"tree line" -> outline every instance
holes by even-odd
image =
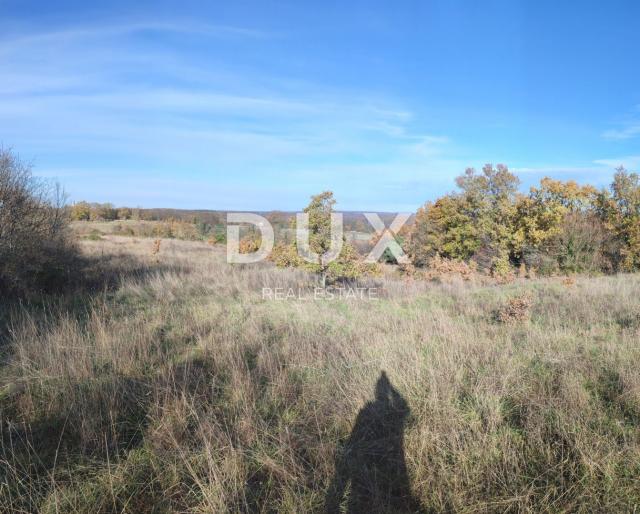
[[[70,216],[73,221],[96,221],[100,220],[104,221],[127,220],[135,219],[136,220],[142,219],[140,209],[134,209],[126,207],[115,208],[112,203],[90,203],[85,201],[81,201],[74,204],[70,207]]]
[[[495,274],[506,274],[514,266],[524,266],[544,274],[559,272],[602,272],[637,271],[640,267],[640,176],[621,167],[616,170],[612,183],[608,188],[598,189],[593,186],[544,178],[526,194],[519,193],[520,179],[503,165],[486,165],[480,173],[472,168],[456,179],[458,190],[426,204],[416,212],[415,221],[405,235],[404,247],[415,266],[427,266],[434,258],[444,258],[472,263],[482,270]]]
[[[621,167],[617,169],[610,187],[599,189],[590,185],[581,185],[574,181],[561,181],[545,177],[526,194],[519,192],[520,179],[504,165],[495,166],[488,164],[479,173],[471,167],[456,179],[457,190],[427,203],[417,211],[411,222],[395,235],[412,263],[404,271],[443,265],[443,261],[464,262],[472,269],[496,276],[509,276],[517,268],[530,274],[631,272],[640,270],[640,176]],[[279,267],[303,267],[334,279],[353,279],[365,273],[379,273],[379,267],[363,264],[351,245],[346,244],[337,260],[327,266],[307,263],[298,256],[295,242],[276,245],[271,257]],[[328,191],[312,197],[305,211],[310,215],[310,246],[317,253],[322,254],[330,246],[330,216],[335,204],[333,193]],[[393,263],[393,256],[386,252],[382,259]],[[377,242],[373,237],[370,246]]]
[[[621,167],[617,169],[609,187],[598,189],[593,186],[544,178],[526,194],[519,191],[520,181],[505,165],[487,165],[479,172],[470,167],[456,180],[457,190],[427,203],[417,211],[411,223],[396,236],[415,268],[426,268],[441,261],[464,262],[480,271],[496,275],[508,275],[516,267],[540,274],[567,273],[604,273],[640,271],[640,176]],[[62,193],[56,185],[34,178],[29,167],[9,150],[0,148],[0,292],[47,288],[69,276],[73,267],[75,247],[67,229],[69,219],[86,220],[149,219],[180,211],[163,209],[145,210],[82,202],[66,207]],[[289,239],[275,246],[271,259],[281,267],[304,267],[332,280],[355,279],[361,275],[379,273],[379,267],[364,263],[354,245],[345,243],[338,258],[329,264],[304,262],[297,253],[294,241]],[[310,248],[319,256],[330,247],[330,218],[336,202],[331,191],[313,196],[305,211],[310,217]],[[206,219],[192,216],[194,238],[219,237],[224,215],[221,211],[188,211],[189,215],[202,212]],[[282,227],[295,228],[295,218],[290,213],[272,212],[266,217]],[[256,246],[257,241],[243,241],[247,251]],[[357,225],[361,220],[351,212],[349,222]]]

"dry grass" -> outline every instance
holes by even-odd
[[[381,300],[314,300],[305,273],[260,266],[228,266],[221,251],[206,244],[165,240],[155,256],[152,241],[108,236],[100,241],[83,241],[84,251],[95,258],[95,277],[109,269],[109,287],[100,287],[98,278],[92,292],[50,301],[44,306],[12,309],[0,382],[0,510],[7,512],[323,512],[338,463],[349,455],[352,428],[377,404],[371,401],[383,369],[408,412],[399,438],[416,511],[496,512],[631,511],[640,503],[640,382],[638,373],[640,320],[640,277],[577,278],[572,288],[552,279],[491,286],[460,282],[445,284],[383,279]],[[513,298],[530,297],[528,323],[496,323],[494,313]],[[302,288],[303,301],[263,301],[261,287]],[[391,506],[371,482],[371,512],[390,512]]]

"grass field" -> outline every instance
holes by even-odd
[[[640,503],[640,276],[628,275],[567,280],[552,278],[491,285],[453,280],[445,283],[400,280],[390,276],[364,285],[378,288],[378,299],[313,299],[312,282],[304,272],[276,269],[268,264],[243,267],[226,265],[222,250],[203,243],[164,240],[156,253],[153,240],[105,236],[100,241],[82,240],[87,267],[75,293],[33,305],[2,305],[3,364],[0,370],[0,511],[60,513],[225,512],[633,512]],[[301,289],[300,298],[281,301],[263,299],[262,287]]]

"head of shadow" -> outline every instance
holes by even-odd
[[[338,453],[336,461],[335,475],[326,495],[325,510],[329,513],[346,512],[350,513],[401,512],[421,512],[419,504],[412,496],[404,452],[404,430],[410,411],[407,402],[393,386],[384,370],[377,381],[375,388],[375,398],[367,403],[359,412],[350,436]]]

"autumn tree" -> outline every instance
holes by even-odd
[[[98,219],[108,221],[112,221],[117,219],[117,209],[110,203],[104,203],[96,206],[95,211],[95,218]]]
[[[551,271],[556,268],[566,271],[592,271],[595,263],[599,261],[598,248],[602,242],[603,233],[599,229],[600,222],[594,211],[594,202],[597,191],[591,186],[582,186],[574,181],[563,182],[546,177],[540,181],[539,187],[531,187],[529,195],[522,195],[517,199],[514,229],[514,258],[534,267]]]
[[[132,219],[133,214],[132,209],[131,209],[127,207],[122,207],[117,209],[116,216],[118,220],[128,220]]]
[[[333,208],[336,202],[331,191],[326,191],[320,194],[312,196],[309,205],[302,211],[307,214],[309,218],[308,222],[309,244],[311,250],[316,254],[321,255],[330,250],[332,244],[331,233],[331,216],[333,212]]]
[[[515,212],[515,201],[519,180],[503,165],[494,166],[487,164],[479,174],[472,168],[467,169],[464,174],[456,179],[460,191],[446,196],[426,205],[418,211],[407,247],[415,265],[425,265],[436,255],[452,259],[463,260],[474,259],[483,269],[501,273],[508,269],[511,250],[513,246],[513,219]]]
[[[472,168],[466,170],[465,174],[458,178],[456,182],[466,201],[468,210],[467,214],[472,220],[479,242],[479,246],[475,253],[473,258],[482,268],[500,274],[507,272],[509,268],[509,260],[513,244],[513,220],[515,212],[515,201],[520,181],[505,165],[500,164],[495,167],[487,163],[479,174]]]
[[[87,221],[91,219],[91,208],[90,204],[84,201],[82,201],[74,204],[71,208],[71,218],[76,221]]]
[[[329,268],[329,263],[325,262],[324,255],[331,250],[336,243],[332,237],[332,215],[334,206],[336,202],[331,191],[325,191],[325,192],[312,196],[309,205],[302,211],[308,216],[307,233],[309,250],[315,255],[315,262],[308,263],[307,268],[319,274],[321,277],[323,288],[326,283],[327,272]],[[296,227],[297,231],[301,230],[301,227]],[[344,244],[343,240],[339,243]]]
[[[323,288],[328,282],[333,282],[341,280],[353,280],[365,273],[375,274],[378,270],[377,265],[364,263],[351,244],[346,241],[343,235],[341,248],[336,258],[326,263],[321,257],[332,249],[332,234],[331,217],[336,202],[331,191],[326,191],[317,195],[312,196],[309,205],[302,211],[308,215],[307,233],[308,237],[308,248],[316,257],[315,262],[308,262],[300,256],[297,239],[290,243],[280,243],[275,246],[270,257],[272,261],[281,267],[300,267],[319,275]],[[298,231],[301,227],[296,226],[295,221],[292,220],[292,225]]]
[[[598,192],[593,186],[544,178],[525,195],[518,192],[519,179],[504,166],[486,165],[480,174],[469,168],[456,182],[460,190],[428,203],[418,210],[405,247],[415,266],[424,266],[438,258],[468,261],[475,261],[481,269],[500,273],[510,270],[510,264],[525,263],[543,273],[610,271],[617,269],[627,271],[640,270],[640,175],[619,168],[609,189]]]
[[[613,250],[609,249],[609,254],[613,253],[613,257],[617,268],[624,271],[632,271],[640,269],[640,176],[636,173],[631,173],[621,167],[616,170],[610,191],[602,191],[597,200],[597,208],[601,218],[604,222],[607,229],[611,231],[617,243]]]
[[[578,273],[609,272],[614,271],[614,266],[607,249],[611,249],[613,241],[611,232],[607,230],[604,224],[593,210],[585,211],[571,211],[565,216],[560,233],[552,238],[546,250],[549,256],[557,261],[558,268],[565,273]]]

